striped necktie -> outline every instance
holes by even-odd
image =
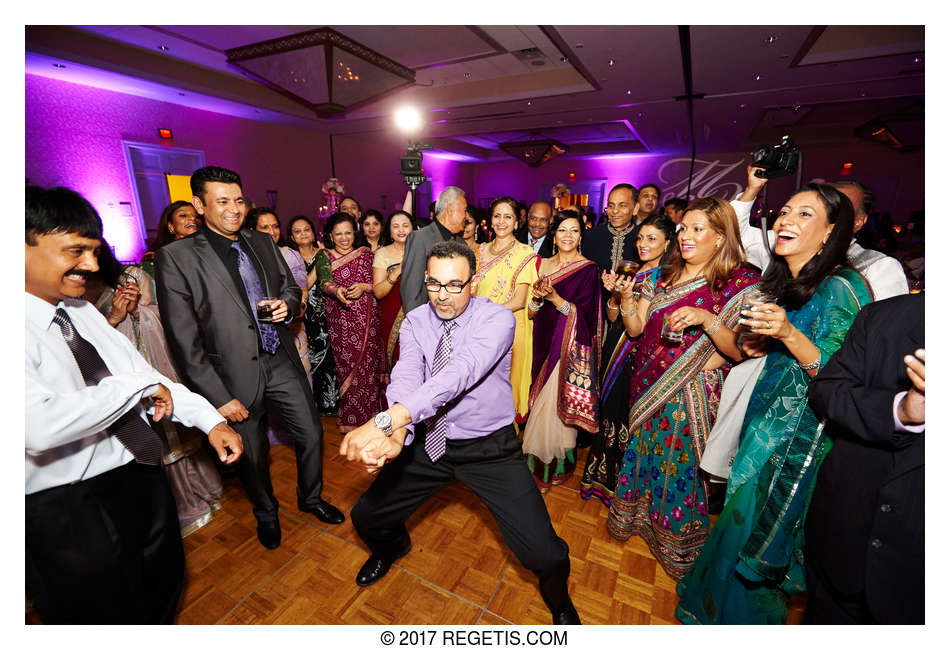
[[[140,418],[136,409],[131,409],[106,429],[113,435],[133,454],[137,462],[150,465],[160,465],[162,458],[162,448],[160,439],[153,429]],[[52,320],[59,326],[63,336],[73,355],[87,386],[97,385],[103,379],[112,375],[98,352],[91,343],[78,334],[66,311],[58,307]]]
[[[430,419],[430,425],[427,431],[425,443],[425,450],[430,459],[434,462],[438,461],[445,453],[447,428],[446,411],[444,407],[440,407],[435,416]],[[451,331],[457,325],[454,320],[444,320],[442,324],[442,334],[438,343],[432,367],[431,377],[435,375],[443,369],[450,359],[452,350]]]

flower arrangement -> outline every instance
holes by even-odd
[[[331,177],[322,185],[322,191],[324,195],[328,195],[332,192],[339,194],[344,194],[344,184],[337,178]]]
[[[551,193],[551,197],[558,199],[570,196],[571,192],[567,185],[562,183],[558,183],[552,187]]]

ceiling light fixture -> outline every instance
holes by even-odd
[[[568,146],[551,138],[543,137],[538,133],[531,133],[532,139],[526,141],[502,142],[498,145],[501,150],[533,167],[537,167],[550,160],[567,152]]]
[[[777,39],[777,37],[773,35],[769,35],[765,40],[765,44],[770,44],[774,43]]]
[[[53,67],[62,69],[67,67],[63,64],[57,63],[53,63],[52,65]]]
[[[613,66],[615,63],[614,59],[609,59],[607,63],[608,66]]]
[[[565,56],[561,56],[560,61],[563,63],[567,63],[569,59]]]
[[[161,51],[168,51],[169,49],[169,47],[165,45],[158,45],[157,48],[158,49]]]
[[[628,90],[625,91],[626,96],[627,95],[631,95],[632,93],[632,91],[628,89]]]
[[[756,74],[754,78],[755,81],[760,81],[761,79],[761,75]]]
[[[386,94],[415,82],[415,71],[328,27],[324,27],[226,50],[227,62],[233,64],[262,84],[308,107],[322,118],[340,115],[355,107],[369,103]]]

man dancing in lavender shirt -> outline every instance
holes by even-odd
[[[367,587],[385,576],[394,561],[409,552],[411,544],[405,522],[428,498],[447,485],[461,480],[485,503],[497,521],[506,542],[522,564],[538,576],[541,594],[556,624],[580,624],[579,616],[568,594],[567,579],[570,571],[569,548],[553,529],[547,509],[522,457],[521,442],[514,431],[514,398],[509,378],[515,321],[511,311],[484,298],[472,296],[471,281],[475,271],[475,256],[463,242],[449,241],[434,244],[427,255],[426,291],[430,302],[408,313],[400,329],[400,358],[392,373],[387,395],[391,407],[345,437],[339,453],[362,463],[367,472],[380,474],[350,512],[354,526],[372,553],[357,575],[356,584]]]

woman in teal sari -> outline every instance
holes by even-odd
[[[758,284],[758,272],[743,265],[744,256],[734,209],[720,198],[704,198],[691,203],[684,216],[677,243],[657,282],[646,281],[635,304],[631,281],[622,279],[620,312],[628,337],[641,335],[633,365],[629,422],[630,439],[624,454],[607,521],[608,533],[621,540],[639,534],[668,575],[679,579],[698,555],[709,531],[707,500],[708,484],[698,469],[708,434],[715,421],[721,387],[731,362],[741,357],[732,329],[737,324],[744,295]],[[678,344],[663,341],[664,324],[683,338]]]
[[[675,614],[684,623],[781,624],[786,621],[788,595],[805,591],[803,563],[803,525],[818,467],[831,445],[806,399],[807,384],[840,346],[858,310],[871,299],[862,277],[848,266],[846,252],[851,240],[854,216],[850,200],[830,185],[811,183],[789,199],[773,227],[776,236],[775,257],[762,280],[762,288],[777,299],[742,313],[750,334],[742,349],[758,356],[768,355],[747,409],[737,453],[729,477],[724,508],[692,570],[676,585],[680,600]]]

